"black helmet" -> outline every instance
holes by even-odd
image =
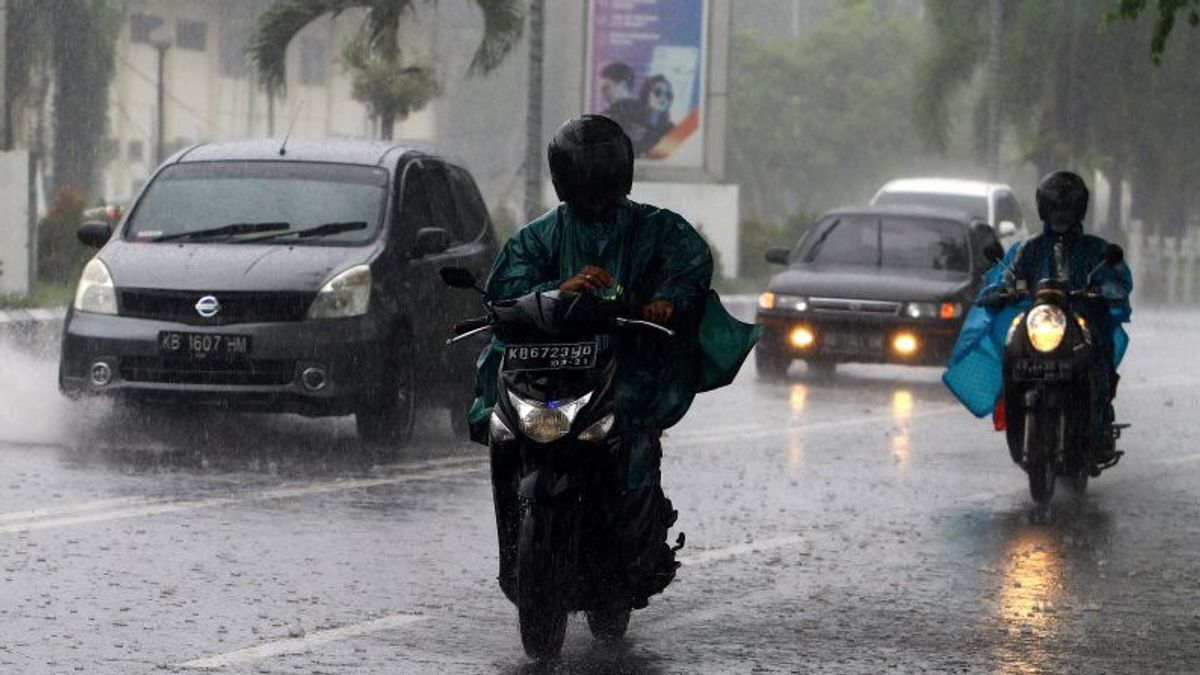
[[[1038,215],[1047,226],[1060,233],[1081,225],[1087,210],[1089,195],[1087,186],[1079,175],[1068,171],[1055,171],[1042,178],[1037,188],[1036,196]]]
[[[611,119],[600,115],[583,115],[570,119],[560,126],[549,143],[547,152],[552,181],[559,199],[577,209],[586,217],[600,217],[617,205],[632,189],[634,156],[631,140],[617,123]]]

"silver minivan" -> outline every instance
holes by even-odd
[[[902,178],[890,181],[880,188],[870,202],[871,205],[911,205],[938,208],[951,208],[963,211],[974,218],[985,221],[993,226],[1001,242],[1006,249],[1014,243],[1028,237],[1029,233],[1020,204],[1011,187],[1006,184],[972,180],[940,178]]]

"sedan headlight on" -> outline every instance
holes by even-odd
[[[327,319],[351,317],[366,314],[370,299],[372,280],[370,267],[364,264],[349,268],[334,277],[322,287],[308,312],[307,319]]]
[[[1058,348],[1064,337],[1067,321],[1065,313],[1058,307],[1051,305],[1040,305],[1030,311],[1026,319],[1026,325],[1030,341],[1036,350],[1045,353],[1051,352]]]
[[[76,311],[113,315],[117,314],[117,303],[115,287],[108,269],[104,263],[98,258],[94,258],[84,267],[74,300],[74,307]]]
[[[508,395],[517,415],[520,431],[526,436],[537,443],[547,443],[563,438],[568,434],[577,415],[590,402],[591,392],[574,400],[542,402],[526,399],[509,390]]]

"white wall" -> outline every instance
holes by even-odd
[[[0,152],[0,293],[26,296],[30,293],[32,271],[30,265],[32,243],[30,237],[29,216],[29,153],[25,151]]]
[[[739,252],[739,185],[726,184],[636,182],[630,197],[635,201],[653,204],[679,213],[692,223],[705,237],[720,256],[721,274],[726,277],[736,277]]]

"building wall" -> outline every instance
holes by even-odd
[[[275,101],[273,121],[266,95],[257,86],[244,57],[245,43],[257,15],[271,5],[271,0],[127,0],[116,49],[117,69],[110,95],[110,131],[103,182],[104,196],[115,200],[128,199],[138,191],[157,164],[156,148],[158,51],[150,42],[164,39],[172,44],[165,53],[165,155],[197,142],[262,137],[282,137],[294,120],[293,137],[376,137],[378,132],[364,105],[352,99],[351,81],[338,63],[340,47],[361,25],[361,13],[347,12],[336,20],[324,19],[307,28],[292,42],[287,59],[288,82],[285,95]],[[429,139],[433,136],[432,114],[418,114],[398,126],[397,137]]]

